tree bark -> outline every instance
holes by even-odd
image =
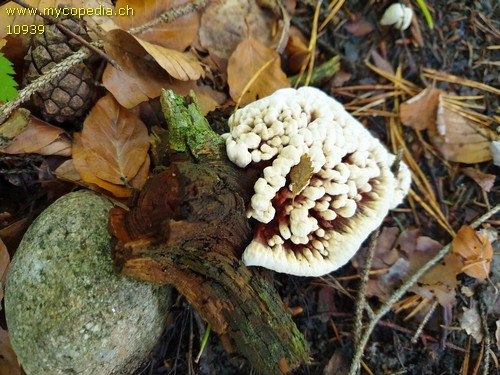
[[[153,177],[146,185],[130,213],[116,207],[110,214],[110,226],[118,241],[115,250],[115,264],[122,274],[155,283],[172,284],[187,298],[221,338],[228,351],[235,349],[247,358],[255,369],[265,374],[280,374],[288,372],[308,360],[307,344],[288,313],[272,283],[256,268],[248,268],[240,261],[242,251],[251,239],[252,233],[245,212],[253,184],[246,175],[226,159],[220,137],[211,132],[203,116],[196,114],[196,104],[180,102],[178,97],[164,93],[163,99],[170,135],[170,164],[165,171]],[[175,121],[169,113],[175,113]],[[196,129],[196,134],[189,133]]]

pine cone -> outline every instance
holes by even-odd
[[[95,89],[92,71],[86,63],[83,62],[69,69],[65,75],[51,82],[32,96],[32,102],[41,112],[42,116],[48,121],[54,120],[60,123],[71,122],[85,114],[92,104]],[[64,34],[53,24],[45,24],[45,33],[36,35],[32,40],[32,44],[26,58],[27,62],[27,70],[25,74],[25,80],[28,85],[81,47],[80,43]],[[87,32],[80,21],[69,18],[60,20],[62,24],[76,34],[88,40]]]

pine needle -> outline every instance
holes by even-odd
[[[500,89],[488,85],[464,78],[442,72],[437,71],[433,69],[425,68],[424,67],[422,75],[427,78],[435,80],[440,81],[455,83],[479,89],[496,95],[500,95]]]
[[[408,320],[429,304],[430,300],[429,298],[425,297],[426,298],[422,298],[422,299],[418,305],[403,319],[403,321],[407,321]]]
[[[318,26],[318,22],[319,16],[322,0],[320,0],[316,5],[313,21],[312,29],[308,49],[309,54],[307,59],[302,66],[296,83],[294,87],[298,87],[298,85],[301,81],[307,67],[307,74],[305,79],[304,86],[308,86],[311,80],[311,77],[313,73],[315,58],[315,51],[317,42]]]
[[[331,10],[329,14],[320,26],[318,31],[322,31],[328,24],[338,12],[342,6],[344,4],[345,0],[333,0],[329,5],[327,9],[327,10]]]

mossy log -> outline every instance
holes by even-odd
[[[244,212],[254,183],[227,160],[220,137],[213,132],[193,101],[164,92],[162,102],[168,125],[168,145],[170,164],[165,170],[150,179],[139,196],[135,205],[129,212],[115,207],[110,214],[111,229],[117,240],[115,251],[115,263],[122,274],[155,283],[172,284],[188,299],[201,315],[221,337],[226,348],[231,351],[235,349],[247,358],[255,369],[265,374],[280,374],[288,372],[308,360],[307,344],[288,313],[272,283],[257,268],[248,268],[240,261],[242,251],[251,239],[251,228]]]

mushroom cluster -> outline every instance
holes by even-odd
[[[260,266],[280,272],[301,276],[320,276],[335,270],[343,265],[352,257],[369,234],[378,227],[390,209],[400,204],[408,192],[411,181],[410,171],[402,161],[397,172],[390,170],[396,158],[359,122],[348,113],[341,104],[318,89],[304,87],[299,89],[282,89],[239,110],[229,119],[230,133],[225,134],[227,155],[232,162],[242,168],[249,166],[263,169],[263,173],[254,186],[254,194],[247,210],[247,216],[259,221],[253,239],[244,251],[243,262],[249,266]],[[299,185],[299,191],[293,185],[299,183],[291,178],[291,170],[298,167],[310,172]]]

